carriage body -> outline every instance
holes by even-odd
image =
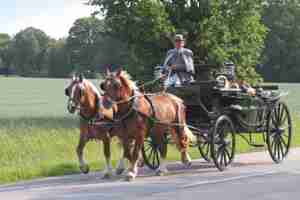
[[[183,99],[186,107],[187,122],[194,135],[198,138],[196,144],[203,158],[208,161],[213,160],[216,166],[220,170],[224,170],[233,160],[235,153],[236,145],[236,135],[240,135],[250,145],[257,147],[262,147],[267,145],[269,153],[274,162],[281,162],[287,155],[290,147],[292,134],[292,123],[290,114],[288,108],[285,103],[280,100],[283,94],[278,91],[278,86],[262,86],[256,90],[257,94],[253,96],[240,89],[226,88],[213,77],[217,68],[205,65],[201,68],[197,68],[196,81],[190,84],[179,87],[168,88],[168,92],[176,95]],[[263,139],[263,144],[258,144],[252,140],[252,134],[260,134]]]

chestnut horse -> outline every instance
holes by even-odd
[[[113,107],[106,109],[101,102],[104,97],[100,95],[100,94],[96,87],[92,83],[91,81],[85,79],[81,76],[73,76],[72,81],[65,90],[65,95],[69,97],[68,106],[68,111],[73,114],[77,109],[80,116],[80,136],[79,143],[77,147],[77,155],[79,160],[80,166],[80,170],[84,173],[89,173],[89,166],[85,161],[83,157],[83,151],[86,144],[89,140],[94,139],[103,141],[104,153],[106,161],[106,168],[104,172],[104,178],[109,178],[112,174],[111,154],[110,149],[111,137],[115,136],[117,132],[108,131],[112,128],[104,127],[106,126],[93,125],[92,120],[95,120],[103,122],[111,121],[113,118]],[[116,172],[117,174],[121,174],[125,170],[125,165],[123,157],[118,161],[119,163]]]
[[[166,133],[170,133],[178,148],[181,153],[181,159],[183,163],[189,166],[191,164],[191,160],[187,151],[189,140],[189,136],[192,134],[186,125],[186,118],[185,107],[181,99],[171,94],[165,93],[159,93],[151,95],[142,94],[138,92],[138,88],[125,71],[119,70],[113,73],[108,70],[104,81],[100,84],[101,89],[105,91],[106,95],[110,97],[111,101],[117,104],[117,111],[114,116],[114,121],[120,123],[119,128],[122,133],[122,139],[125,156],[129,161],[130,165],[127,172],[126,179],[128,181],[132,180],[137,176],[138,170],[137,166],[140,153],[145,138],[151,132],[157,141],[161,144]],[[156,172],[160,175],[168,171],[164,161],[166,157],[166,149],[161,150],[161,160],[160,165]],[[165,145],[159,145],[163,147]]]

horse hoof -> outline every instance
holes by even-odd
[[[166,173],[160,170],[159,170],[157,171],[156,172],[156,176],[164,176],[165,174]]]
[[[186,168],[191,168],[192,164],[192,162],[185,162],[183,163]]]
[[[135,178],[135,174],[131,172],[130,172],[126,175],[125,180],[126,181],[130,182],[133,181]]]
[[[88,165],[83,165],[85,166],[80,166],[80,171],[85,174],[88,174],[90,170]]]
[[[139,169],[140,168],[144,167],[144,161],[139,161],[138,164]]]
[[[126,170],[124,169],[117,169],[116,171],[116,175],[120,175]]]
[[[125,178],[125,181],[130,182],[134,180],[134,177],[132,176],[128,176],[128,174]]]
[[[103,175],[105,176],[102,177],[102,179],[110,179],[112,176],[112,174],[107,173]]]

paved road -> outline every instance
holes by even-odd
[[[102,180],[99,173],[87,175],[74,175],[43,179],[11,185],[6,185],[0,186],[0,200],[70,200],[103,200],[131,200],[135,199],[144,200],[163,200],[167,199],[178,200],[208,199],[252,200],[274,200],[279,199],[298,200],[300,196],[300,147],[291,151],[288,158],[284,163],[277,165],[272,162],[267,152],[244,154],[237,156],[232,167],[224,172],[220,172],[210,164],[200,161],[194,161],[191,169],[184,169],[179,163],[170,163],[168,167],[171,173],[167,176],[159,177],[153,175],[153,173],[145,168],[136,181],[130,183],[123,181],[121,176],[115,177],[111,180]]]

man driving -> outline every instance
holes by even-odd
[[[168,88],[169,86],[173,86],[177,87],[191,82],[195,80],[194,79],[193,76],[195,72],[194,65],[193,57],[193,53],[190,49],[184,48],[185,44],[184,36],[180,34],[176,34],[175,37],[175,48],[168,51],[165,59],[163,67],[168,76],[167,77],[164,83],[165,87]]]

